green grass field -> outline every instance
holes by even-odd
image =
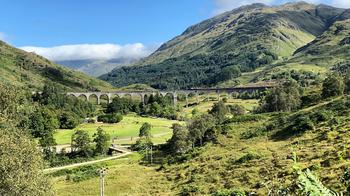
[[[105,178],[105,195],[112,195],[123,196],[132,195],[136,196],[141,195],[173,195],[171,188],[171,183],[165,177],[162,172],[157,172],[155,167],[151,167],[140,165],[138,162],[141,158],[139,154],[135,153],[125,158],[118,159],[105,162],[102,164],[94,164],[98,167],[107,167],[108,169]],[[74,195],[94,196],[100,194],[99,183],[99,178],[95,177],[90,179],[79,182],[74,182],[67,180],[67,175],[61,175],[54,177],[53,182],[56,196],[76,196]]]
[[[122,118],[124,119],[120,122],[115,124],[109,124],[97,123],[93,124],[85,123],[80,125],[72,130],[64,130],[60,129],[55,132],[54,137],[56,140],[57,144],[70,144],[71,140],[71,137],[75,130],[83,130],[88,131],[89,135],[92,137],[98,127],[100,127],[106,131],[112,138],[116,138],[117,142],[115,143],[123,144],[127,144],[134,143],[139,133],[139,130],[143,123],[147,122],[151,124],[152,126],[151,132],[154,137],[153,140],[154,143],[163,143],[170,138],[172,134],[171,127],[173,123],[178,123],[179,121],[165,119],[159,118],[141,117],[134,114],[130,114]]]
[[[217,102],[217,96],[213,96],[215,95],[211,96],[210,97],[210,101],[204,101],[199,103],[201,104],[197,105],[196,105],[186,108],[183,109],[182,114],[189,118],[193,116],[192,115],[191,113],[193,109],[197,109],[200,114],[204,114],[205,113],[212,108],[213,104]],[[246,110],[250,111],[252,110],[259,105],[259,100],[253,99],[246,100],[240,99],[228,99],[226,105],[230,105],[237,104],[243,106]],[[223,94],[221,98],[226,97]],[[200,98],[203,99],[205,98]]]
[[[151,132],[153,136],[152,141],[156,144],[163,143],[167,141],[172,136],[172,132],[171,128],[172,124],[177,123],[185,123],[180,121],[164,119],[165,118],[142,117],[135,114],[131,114],[124,116],[122,121],[118,123],[114,124],[95,123],[93,124],[89,123],[85,123],[81,124],[74,129],[59,129],[55,131],[54,137],[58,145],[67,144],[71,144],[71,137],[75,130],[83,130],[88,131],[91,138],[96,131],[99,126],[106,131],[111,137],[111,138],[115,138],[115,143],[120,144],[132,144],[136,142],[136,138],[139,134],[139,130],[143,123],[147,122],[151,124],[152,126]],[[205,113],[212,108],[213,104],[217,102],[217,96],[213,94],[209,97],[211,101],[202,101],[206,98],[203,96],[199,97],[201,101],[200,104],[185,108],[181,111],[181,115],[190,118],[192,110],[195,108],[201,113]],[[228,99],[227,104],[237,104],[241,105],[247,109],[247,110],[251,110],[258,105],[258,100]],[[190,103],[194,103],[196,98],[189,98]],[[226,97],[223,94],[221,98]]]

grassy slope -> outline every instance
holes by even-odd
[[[154,167],[148,167],[137,164],[140,157],[136,154],[135,154],[119,160],[109,161],[102,165],[109,168],[105,179],[106,183],[105,190],[105,195],[116,195],[120,196],[135,195],[133,196],[142,195],[160,195],[164,196],[169,195],[174,195],[171,190],[171,183],[167,181],[163,174],[161,172],[157,172]],[[77,195],[92,196],[99,195],[99,178],[92,178],[92,179],[76,183],[65,180],[66,176],[62,176],[54,179],[55,189],[56,195],[61,196],[73,196]]]
[[[296,153],[299,158],[299,162],[303,168],[309,167],[320,176],[321,181],[329,187],[338,191],[343,191],[344,189],[340,182],[343,174],[343,168],[350,167],[349,145],[350,133],[349,108],[344,104],[346,99],[349,105],[350,97],[330,101],[326,101],[327,105],[322,103],[305,110],[305,112],[319,112],[322,110],[334,111],[337,115],[333,116],[340,120],[338,125],[330,126],[328,121],[315,124],[315,129],[301,134],[285,135],[290,130],[274,130],[268,133],[264,133],[260,136],[249,139],[242,139],[242,133],[251,132],[256,132],[263,126],[272,121],[273,118],[269,115],[265,116],[264,120],[236,123],[231,124],[232,130],[228,138],[222,137],[220,140],[220,145],[209,145],[203,148],[199,156],[185,163],[171,166],[166,169],[168,175],[175,183],[174,188],[178,187],[180,190],[198,190],[197,195],[204,195],[216,190],[233,189],[240,189],[257,192],[260,195],[266,195],[269,189],[276,190],[283,187],[290,188],[296,179],[293,173],[293,165],[292,154]],[[254,158],[239,162],[242,157],[249,155],[258,155],[258,158]],[[338,103],[339,106],[343,105],[343,109],[337,108],[328,104]],[[281,138],[276,136],[284,132],[284,137]],[[287,126],[293,120],[285,122]],[[289,116],[293,116],[292,112]]]
[[[301,64],[311,64],[323,67],[329,68],[337,63],[345,61],[350,60],[350,41],[344,41],[350,39],[349,32],[350,34],[350,20],[344,20],[342,21],[337,21],[324,33],[307,46],[296,53],[294,58],[290,62],[298,62]]]
[[[220,137],[218,145],[210,144],[200,149],[199,155],[186,162],[171,165],[156,173],[155,168],[139,166],[136,162],[126,164],[122,161],[116,161],[110,166],[112,171],[108,176],[107,189],[117,191],[122,195],[128,193],[135,195],[146,195],[156,189],[147,183],[141,186],[137,181],[128,181],[129,177],[135,178],[140,175],[141,179],[151,179],[158,192],[152,195],[163,195],[195,191],[194,195],[206,195],[213,192],[226,189],[252,191],[256,192],[260,195],[266,195],[269,189],[276,190],[280,188],[290,188],[296,179],[292,170],[293,165],[292,154],[297,153],[298,161],[302,168],[310,168],[319,176],[321,181],[329,187],[338,191],[345,190],[340,182],[344,168],[350,167],[349,141],[350,137],[349,108],[346,104],[350,104],[350,96],[327,101],[295,113],[307,112],[303,116],[308,116],[312,113],[317,113],[324,110],[333,111],[334,117],[338,119],[338,124],[330,125],[332,120],[316,123],[314,131],[306,131],[305,133],[288,135],[289,129],[282,130],[284,137],[280,137],[282,129],[278,128],[266,133],[260,133],[259,129],[271,123],[276,124],[274,120],[281,115],[277,114],[265,114],[256,121],[237,122],[231,124],[231,131],[228,137]],[[68,195],[73,192],[77,195],[86,195],[89,191],[96,194],[98,178],[76,183],[66,181],[61,176],[55,186],[59,191],[60,195]],[[294,113],[284,114],[289,120],[282,126],[288,126],[293,120]],[[242,137],[244,133],[256,133],[261,136],[256,136],[249,139]],[[80,187],[89,187],[84,190]],[[139,192],[133,187],[138,187]],[[128,169],[116,169],[124,167]],[[127,183],[123,183],[124,179]]]
[[[10,84],[28,89],[36,90],[42,88],[46,81],[52,81],[65,88],[71,90],[97,90],[112,89],[114,88],[107,83],[86,75],[80,72],[74,71],[59,65],[55,64],[40,56],[20,50],[0,41],[0,68],[1,72],[0,79],[1,82]]]
[[[245,49],[254,49],[259,44],[270,49],[281,56],[290,56],[298,48],[313,40],[315,36],[320,34],[325,25],[323,21],[316,17],[311,17],[304,12],[307,10],[315,10],[316,6],[309,4],[300,3],[300,5],[295,5],[291,4],[278,7],[266,7],[257,4],[236,9],[190,27],[181,35],[176,37],[165,44],[150,56],[135,64],[138,65],[143,65],[155,63],[163,61],[167,59],[181,56],[185,54],[193,53],[192,56],[201,53],[207,54],[217,51],[226,52],[231,50],[238,51],[242,51]],[[248,43],[243,43],[238,39],[242,37],[243,32],[251,37]],[[218,47],[211,47],[215,41],[220,39],[226,42]],[[294,19],[298,17],[304,20],[297,21]],[[252,27],[260,27],[260,29],[252,30]],[[260,25],[261,21],[265,25]]]
[[[188,28],[185,32],[166,43],[150,56],[136,63],[134,67],[126,69],[116,69],[109,74],[104,75],[101,78],[115,85],[120,86],[135,82],[142,82],[156,86],[167,86],[170,88],[183,87],[203,85],[203,82],[194,81],[188,78],[196,77],[196,75],[190,75],[172,68],[177,67],[181,70],[186,70],[191,69],[191,72],[195,72],[200,80],[206,81],[206,77],[211,78],[215,76],[224,67],[230,65],[236,65],[246,67],[252,63],[244,62],[249,58],[243,55],[254,53],[258,51],[265,50],[278,54],[280,60],[292,57],[293,53],[298,49],[309,43],[324,32],[333,21],[335,17],[341,15],[345,10],[330,7],[323,5],[317,6],[300,2],[301,3],[288,4],[276,7],[266,7],[257,4],[239,8],[215,17]],[[295,61],[288,61],[290,65],[282,67],[266,66],[255,72],[244,73],[238,80],[242,83],[248,83],[259,77],[263,76],[267,73],[273,73],[290,69],[318,71],[324,73],[327,69],[327,67],[316,68],[321,62],[329,57],[336,59],[342,59],[345,55],[335,57],[328,55],[318,60],[318,64],[314,62],[317,57],[307,62]],[[199,55],[215,58],[221,55],[234,55],[233,59],[227,60],[230,62],[216,62],[208,61],[200,62],[195,58],[191,58]],[[218,85],[221,86],[231,86],[236,84],[232,81],[229,81]],[[349,16],[343,14],[345,18]],[[345,50],[341,50],[343,54]],[[185,84],[181,84],[184,80]]]
[[[258,79],[264,79],[269,78],[273,74],[280,73],[286,71],[294,70],[299,71],[309,71],[323,75],[328,72],[330,68],[339,63],[350,61],[350,42],[346,42],[346,40],[350,40],[350,20],[341,20],[336,22],[326,31],[309,44],[301,48],[296,52],[292,58],[275,66],[268,66],[255,72],[245,74],[240,77],[240,81],[250,81]]]

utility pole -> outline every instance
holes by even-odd
[[[102,168],[99,170],[100,178],[100,196],[104,196],[105,183],[104,182],[104,177],[106,174],[107,170],[106,168]]]
[[[153,163],[153,159],[152,150],[152,146],[151,144],[150,150],[150,154],[151,158],[150,156],[151,162],[152,165]]]
[[[148,147],[145,148],[146,152],[146,163],[148,160]]]

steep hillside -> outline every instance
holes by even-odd
[[[260,70],[256,73],[251,75],[249,79],[252,81],[269,80],[291,72],[297,73],[311,74],[311,72],[318,74],[319,73],[325,73],[331,69],[338,67],[350,65],[350,19],[345,19],[350,17],[350,10],[346,10],[343,14],[336,18],[336,20],[326,31],[311,42],[303,47],[299,48],[290,59],[284,62],[273,65]]]
[[[169,180],[175,182],[172,189],[179,190],[182,195],[251,195],[247,193],[256,193],[252,195],[308,195],[299,193],[297,183],[298,177],[294,169],[297,165],[302,169],[308,168],[317,175],[322,183],[333,190],[349,195],[349,167],[350,161],[349,146],[350,130],[349,115],[350,97],[340,97],[294,113],[283,113],[268,115],[253,115],[248,118],[242,118],[232,119],[231,130],[228,137],[220,138],[218,144],[208,145],[199,150],[183,157],[185,161],[165,167],[165,171]],[[293,153],[299,162],[295,164]]]
[[[295,58],[292,59],[291,62],[311,63],[322,66],[331,66],[338,62],[344,61],[346,60],[350,60],[350,19],[338,21],[333,24],[327,31],[306,46],[297,51],[296,50]]]
[[[322,5],[317,6],[302,2],[297,3],[291,3],[276,7],[270,7],[260,4],[255,4],[241,7],[190,27],[182,34],[164,44],[153,54],[143,60],[138,62],[132,67],[118,68],[100,78],[118,86],[122,86],[134,83],[145,83],[157,88],[185,88],[199,86],[209,86],[238,77],[241,72],[250,72],[260,67],[268,66],[275,61],[288,58],[299,48],[310,42],[320,35],[342,14],[345,10]]]
[[[0,83],[6,83],[32,90],[37,90],[44,86],[46,81],[51,81],[69,90],[101,90],[114,88],[107,83],[91,77],[79,72],[68,69],[53,63],[46,59],[33,53],[29,53],[13,47],[1,41],[0,42],[0,68],[1,72],[0,79]]]

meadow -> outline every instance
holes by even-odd
[[[98,168],[104,167],[109,169],[106,176],[106,195],[169,195],[173,195],[180,192],[173,180],[167,180],[173,178],[174,174],[168,171],[159,171],[159,165],[145,165],[142,161],[142,156],[136,152],[126,157],[91,165],[84,169],[84,167],[62,170],[51,174],[54,178],[54,187],[57,195],[61,196],[78,195],[99,195],[99,176],[95,174],[89,177],[89,172]],[[94,133],[97,127],[101,127],[113,136],[118,136],[117,144],[125,144],[134,142],[137,140],[130,141],[130,137],[137,137],[139,129],[143,122],[148,122],[153,125],[151,131],[154,136],[151,140],[155,143],[163,143],[172,136],[171,125],[176,122],[185,123],[185,122],[154,118],[142,117],[132,114],[128,114],[120,123],[114,124],[83,124],[75,129],[83,129],[88,131],[91,136]],[[183,109],[180,113],[191,117],[192,110],[196,108],[201,113],[206,113],[216,101],[213,95],[209,101],[204,101],[199,104]],[[252,109],[258,104],[258,100],[228,99],[227,104],[238,104],[244,106],[247,110]],[[73,130],[59,130],[55,135],[58,142],[62,144],[69,143]],[[235,125],[234,129],[238,128],[244,130],[252,126],[250,122]],[[261,125],[263,123],[253,123],[253,127]],[[215,148],[217,153],[221,153],[221,149]],[[213,150],[207,153],[214,153]],[[82,179],[76,181],[73,179]],[[205,147],[207,150],[209,147]]]
[[[188,118],[192,118],[192,112],[195,108],[197,110],[199,114],[203,114],[208,112],[217,101],[218,98],[217,95],[210,95],[205,97],[201,95],[200,99],[201,101],[199,105],[195,104],[186,108],[185,106],[182,111],[182,115]],[[259,105],[259,100],[255,99],[245,99],[247,100],[241,99],[236,99],[228,98],[225,104],[228,105],[233,105],[235,104],[243,106],[247,111],[252,111],[253,109]],[[223,94],[220,97],[220,99],[227,98],[227,95]],[[188,100],[191,103],[195,103],[195,99],[193,98]],[[205,98],[209,98],[209,101],[204,101]]]
[[[171,128],[172,124],[177,123],[185,124],[185,121],[171,120],[162,118],[148,117],[142,117],[135,114],[129,114],[124,116],[121,122],[113,124],[101,123],[85,123],[81,124],[74,129],[59,129],[55,131],[54,137],[58,145],[69,144],[71,143],[71,137],[75,130],[83,130],[87,131],[92,138],[98,127],[100,127],[108,133],[111,137],[111,139],[115,138],[114,142],[118,144],[132,144],[136,142],[139,132],[140,127],[146,122],[151,124],[152,126],[151,132],[153,136],[152,141],[156,144],[165,143],[172,136],[172,132]],[[200,96],[200,104],[197,105],[195,104],[186,108],[185,106],[181,111],[180,115],[186,118],[192,118],[192,110],[198,110],[199,114],[203,114],[207,112],[217,101],[217,95],[211,95],[209,96]],[[249,111],[253,110],[259,104],[259,100],[252,99],[248,100],[236,99],[227,99],[227,105],[237,104],[243,106]],[[189,98],[189,103],[195,103],[195,97],[191,97],[193,98]],[[209,98],[209,101],[204,101],[205,98]],[[225,97],[225,95],[221,95],[221,99]],[[185,103],[180,102],[181,106]]]
[[[163,143],[170,138],[172,134],[171,127],[173,123],[179,123],[179,121],[159,118],[145,117],[138,116],[134,114],[129,114],[124,116],[122,121],[118,123],[113,124],[97,123],[84,123],[80,125],[74,129],[60,129],[55,131],[54,137],[58,145],[65,144],[70,144],[72,135],[74,132],[74,130],[84,130],[88,132],[91,137],[96,133],[97,128],[100,127],[108,133],[111,137],[111,139],[115,139],[116,143],[121,144],[131,144],[135,142],[138,136],[140,127],[146,122],[152,125],[151,131],[153,138],[154,143]]]

